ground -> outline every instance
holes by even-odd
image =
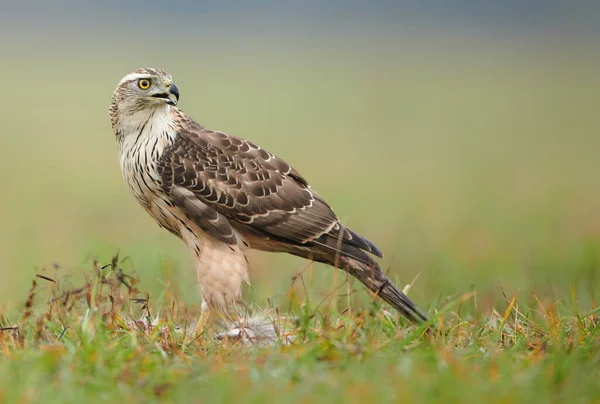
[[[116,256],[111,265],[94,264],[84,284],[74,287],[58,277],[59,269],[38,274],[33,282],[20,319],[4,319],[0,343],[4,352],[0,367],[4,376],[0,384],[0,397],[8,402],[115,400],[191,402],[256,402],[273,401],[298,402],[523,402],[585,402],[600,398],[600,386],[597,382],[600,338],[597,315],[599,309],[583,312],[577,305],[575,295],[572,302],[528,306],[507,295],[504,304],[488,315],[475,314],[476,292],[435,304],[433,335],[425,333],[423,327],[414,328],[374,300],[362,311],[346,310],[341,314],[330,305],[295,299],[291,292],[287,314],[297,320],[286,327],[279,323],[282,340],[269,347],[254,346],[240,340],[213,341],[206,338],[186,342],[184,331],[187,322],[193,323],[193,315],[177,307],[177,299],[169,293],[155,301],[137,288],[138,280],[124,272]],[[274,313],[276,323],[285,313]],[[558,314],[562,305],[569,314]],[[302,282],[303,273],[294,282]]]

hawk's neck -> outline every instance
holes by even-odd
[[[170,106],[166,105],[154,108],[150,108],[130,113],[118,113],[113,121],[113,131],[116,136],[122,140],[129,137],[133,136],[139,140],[142,135],[163,135],[171,137],[175,135],[173,113]]]

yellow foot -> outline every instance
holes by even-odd
[[[212,315],[211,311],[206,303],[203,302],[202,307],[202,312],[193,332],[190,334],[188,331],[184,339],[184,344],[194,343],[200,340],[201,337],[211,335]]]
[[[215,326],[217,329],[224,327],[228,330],[236,321],[239,321],[239,316],[234,312],[226,314],[217,309],[211,309],[204,301],[202,304],[202,312],[193,332],[191,333],[187,332],[184,340],[184,344],[196,343],[205,339],[211,340],[216,337]]]
[[[195,339],[197,339],[204,334],[208,333],[210,329],[211,321],[211,315],[210,310],[206,309],[204,306],[192,336]]]

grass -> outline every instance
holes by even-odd
[[[185,343],[182,328],[196,316],[177,304],[178,298],[169,292],[156,299],[138,289],[139,280],[124,270],[116,256],[112,263],[104,266],[94,263],[83,284],[73,285],[57,270],[40,272],[33,282],[19,319],[4,318],[0,342],[3,353],[0,359],[0,398],[6,402],[72,402],[109,400],[191,402],[253,402],[274,401],[297,402],[492,402],[591,402],[600,398],[600,387],[597,382],[599,354],[598,309],[581,311],[575,300],[530,307],[507,295],[505,304],[485,316],[476,310],[476,292],[438,303],[429,309],[437,324],[433,336],[427,336],[421,328],[408,327],[404,321],[374,300],[362,310],[352,305],[340,312],[329,304],[317,306],[308,300],[292,298],[291,313],[299,318],[297,325],[288,331],[294,342],[266,347],[249,346],[238,340],[214,341],[202,338],[195,343]]]
[[[582,48],[545,49],[511,44],[424,46],[405,43],[379,48],[371,43],[275,48],[272,42],[240,38],[202,42],[189,37],[186,49],[145,41],[132,49],[130,44],[65,41],[59,45],[21,45],[10,63],[0,64],[6,97],[0,99],[0,155],[3,192],[0,202],[0,308],[2,331],[0,343],[0,402],[152,401],[239,402],[599,402],[598,377],[598,286],[600,271],[600,185],[597,172],[600,143],[598,60]],[[246,291],[246,301],[299,318],[293,344],[250,348],[233,341],[186,346],[181,329],[198,318],[200,301],[190,258],[181,243],[155,225],[131,198],[122,182],[107,114],[110,93],[122,75],[140,65],[163,67],[172,72],[182,93],[181,107],[206,126],[246,137],[290,162],[332,206],[345,224],[374,241],[387,254],[381,265],[399,285],[411,284],[409,295],[436,319],[436,336],[425,337],[339,272],[298,259],[271,254],[249,253],[254,287]],[[122,258],[101,270],[119,248]],[[40,74],[39,59],[53,70]],[[148,309],[156,325],[147,327]]]

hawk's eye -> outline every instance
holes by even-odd
[[[138,82],[138,84],[139,88],[145,90],[149,88],[151,83],[150,84],[150,80],[146,79],[140,79]]]

